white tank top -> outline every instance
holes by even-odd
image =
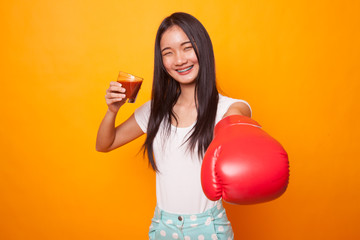
[[[171,126],[171,131],[170,135],[165,134],[164,121],[161,125],[153,143],[153,148],[155,160],[159,171],[156,175],[156,192],[157,204],[159,208],[170,213],[187,214],[196,214],[201,213],[215,206],[217,202],[209,200],[203,192],[200,177],[202,160],[197,156],[197,149],[192,155],[188,150],[188,144],[183,143],[188,137],[194,124],[186,128],[182,128]],[[139,108],[135,110],[135,118],[138,124],[145,134],[147,131],[147,127],[150,114],[151,101],[148,101]],[[250,106],[246,101],[223,96],[219,93],[219,99],[215,124],[219,122],[227,111],[231,104],[238,102],[243,102],[247,104],[251,110]]]

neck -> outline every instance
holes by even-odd
[[[180,105],[194,106],[195,104],[195,96],[194,98],[195,92],[195,83],[193,84],[188,84],[179,86],[181,87],[181,94],[178,99],[177,103],[182,104]]]

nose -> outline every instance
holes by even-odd
[[[187,63],[187,59],[185,55],[186,54],[181,53],[177,53],[179,54],[176,54],[176,58],[175,65],[179,66],[183,65]]]

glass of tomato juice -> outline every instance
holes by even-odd
[[[130,103],[134,103],[135,101],[140,88],[143,81],[143,78],[138,77],[128,73],[121,71],[120,70],[118,77],[117,82],[121,83],[123,88],[127,89],[126,90],[125,94],[127,99],[129,99],[128,102]]]

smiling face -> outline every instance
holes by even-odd
[[[165,31],[162,36],[160,43],[161,54],[163,63],[164,66],[169,75],[181,84],[194,84],[199,71],[199,65],[197,57],[194,49],[189,39],[183,30],[179,26],[175,25]]]

